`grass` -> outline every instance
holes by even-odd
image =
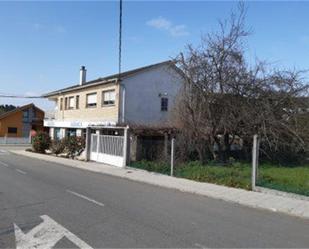
[[[212,164],[204,165],[194,161],[177,166],[174,171],[174,176],[202,182],[206,182],[233,187],[251,190],[251,164],[236,162],[231,165],[226,165],[222,166]],[[259,166],[259,176],[258,185],[261,186],[278,190],[309,196],[309,165],[290,168],[286,167],[282,167],[275,165],[264,164]],[[132,167],[160,173],[165,174],[170,174],[170,165],[162,162],[139,161],[131,164]]]
[[[309,165],[296,167],[281,167],[277,166],[277,167],[270,165],[263,165],[260,168],[258,180],[257,184],[260,186],[278,190],[288,192],[309,196]]]

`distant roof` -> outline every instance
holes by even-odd
[[[4,113],[0,115],[0,119],[2,119],[15,113],[19,111],[22,111],[31,107],[35,108],[42,112],[45,112],[39,108],[32,103],[19,107],[15,108],[15,109]]]
[[[166,64],[168,65],[175,66],[175,65],[172,60],[168,60],[159,63],[153,64],[146,66],[123,72],[119,75],[120,74],[115,74],[104,77],[101,77],[97,79],[90,81],[86,82],[82,85],[77,84],[69,87],[47,93],[42,95],[43,97],[47,97],[74,90],[82,89],[88,87],[102,84],[106,84],[114,82],[120,77],[120,78],[124,78],[140,72],[146,70]]]

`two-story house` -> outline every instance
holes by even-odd
[[[32,130],[33,132],[43,130],[44,111],[39,108],[32,103],[17,108],[11,111],[4,113],[0,115],[0,138],[5,137],[17,137],[15,138],[30,137]]]
[[[130,124],[147,126],[162,125],[167,124],[169,120],[175,98],[181,87],[182,83],[182,76],[178,69],[171,60],[147,66],[128,71],[118,74],[108,76],[89,81],[86,81],[86,71],[85,67],[81,67],[79,84],[68,87],[48,93],[43,96],[55,102],[56,109],[54,119],[44,120],[44,126],[49,127],[51,138],[61,138],[66,136],[75,135],[82,136],[85,132],[87,127],[92,126],[109,126],[130,125]]]

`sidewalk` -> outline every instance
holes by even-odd
[[[233,188],[207,183],[196,182],[194,181],[181,178],[177,178],[128,167],[124,168],[120,168],[99,163],[93,162],[85,162],[52,156],[33,153],[20,150],[11,150],[12,153],[65,165],[72,167],[91,171],[128,179],[136,181],[173,189],[179,190],[184,192],[193,193],[214,198],[236,203],[250,207],[259,208],[276,212],[280,212],[300,217],[309,219],[309,201],[274,195],[269,193],[261,193],[249,191],[241,189]]]

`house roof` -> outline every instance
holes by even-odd
[[[32,103],[19,107],[15,108],[15,109],[4,113],[0,115],[0,120],[17,112],[22,111],[31,107],[35,108],[42,112],[45,112],[39,108]]]
[[[71,91],[85,88],[97,85],[112,83],[117,81],[119,77],[123,79],[124,78],[129,77],[137,73],[157,67],[163,65],[168,65],[176,67],[173,61],[169,60],[158,63],[146,66],[123,72],[124,73],[118,74],[114,74],[104,77],[99,78],[91,81],[86,82],[82,85],[77,84],[72,86],[68,87],[48,93],[41,95],[44,97],[48,97],[52,96]]]

